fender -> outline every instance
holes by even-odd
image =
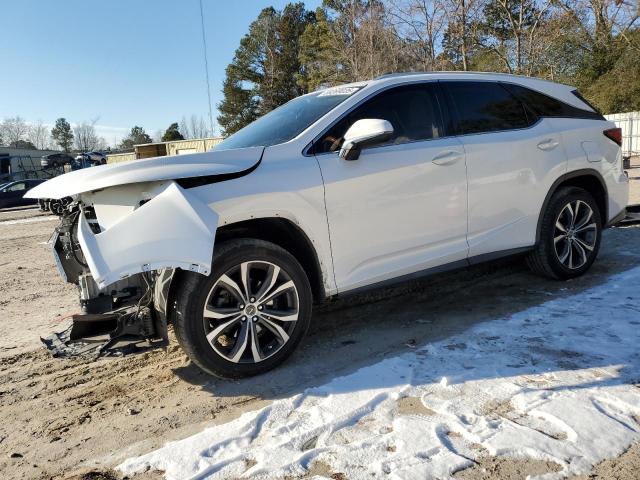
[[[99,233],[93,232],[84,212],[81,213],[78,230],[78,239],[90,271],[99,288],[103,289],[118,280],[140,272],[168,268],[178,268],[206,275],[211,271],[212,256],[219,215],[191,193],[172,181],[160,186],[156,196]]]
[[[605,198],[608,198],[608,190],[605,182],[600,172],[594,169],[578,169],[566,173],[559,177],[552,185],[547,193],[542,205],[537,223],[535,244],[538,244],[540,240],[540,234],[542,226],[542,221],[543,215],[546,210],[551,198],[559,186],[561,184],[570,179],[582,176],[590,176],[597,179],[605,192]],[[608,219],[608,206],[605,201],[604,219]],[[602,223],[606,225],[606,221]]]

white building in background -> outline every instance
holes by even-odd
[[[620,113],[605,115],[605,118],[615,123],[617,127],[621,128],[623,137],[622,150],[624,156],[640,156],[640,111],[632,112]]]

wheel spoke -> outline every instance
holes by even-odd
[[[575,204],[575,208],[573,211],[573,216],[571,224],[571,228],[574,228],[575,226],[576,221],[578,217],[579,213],[580,206],[582,202],[579,199]]]
[[[579,254],[581,258],[578,265],[575,267],[578,268],[585,264],[587,260],[587,254],[585,250],[577,240],[574,244],[576,250]]]
[[[576,243],[590,252],[594,250],[594,246],[590,245],[583,240],[579,238],[576,237],[575,239]]]
[[[575,230],[578,231],[588,223],[591,219],[593,215],[593,211],[589,207],[586,215],[584,219],[580,221],[580,223],[575,226]]]
[[[280,273],[280,268],[275,265],[270,265],[267,271],[267,276],[262,287],[256,296],[259,303],[263,301],[263,299],[274,286]]]
[[[264,310],[262,313],[263,316],[280,321],[289,322],[298,320],[298,311],[293,311],[271,310]]]
[[[566,237],[566,235],[562,234],[563,235],[559,235],[554,238],[554,244],[556,244],[561,240],[565,239]]]
[[[576,233],[578,233],[582,232],[586,230],[596,229],[597,227],[596,223],[592,223],[575,230]]]
[[[571,243],[567,240],[565,244],[567,248],[566,249],[562,255],[559,255],[559,259],[561,263],[565,264],[566,261],[570,253],[571,248],[570,244]]]
[[[240,267],[241,281],[244,289],[245,299],[249,299],[251,297],[250,284],[249,273],[250,269],[249,266],[249,262],[243,262]]]
[[[241,323],[241,327],[237,337],[236,342],[233,348],[229,354],[231,361],[235,362],[239,362],[246,349],[249,342],[249,337],[251,328],[250,321],[245,321]]]
[[[203,314],[205,318],[219,320],[227,318],[234,315],[238,314],[238,308],[219,308],[206,305]]]
[[[574,212],[572,207],[570,203],[566,206],[565,210],[567,210],[569,215],[569,218],[567,224],[569,227],[570,228],[573,226],[574,222]]]
[[[260,302],[261,304],[266,303],[270,301],[275,298],[282,293],[287,290],[294,288],[294,284],[292,280],[289,280],[278,287],[272,292],[262,300]]]
[[[232,326],[236,323],[241,319],[242,315],[237,315],[237,316],[228,321],[224,322],[207,334],[207,340],[213,345],[216,340],[221,333]]]
[[[573,269],[573,246],[571,241],[569,241],[569,253],[568,264],[569,268]]]
[[[238,284],[234,281],[227,275],[223,274],[220,278],[219,282],[230,288],[228,289],[237,299],[243,303],[247,303],[247,300]]]
[[[274,322],[260,315],[260,321],[265,328],[269,329],[273,333],[280,338],[283,344],[289,340],[289,336],[286,332],[281,326]]]
[[[556,225],[555,225],[557,229],[564,233],[568,232],[567,231],[564,225],[558,220],[557,222],[556,220]]]
[[[260,352],[260,347],[259,343],[258,334],[256,330],[256,326],[254,322],[247,322],[250,324],[251,342],[251,348],[253,359],[256,363],[261,361],[263,358]]]

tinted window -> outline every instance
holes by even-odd
[[[524,107],[521,102],[498,83],[488,82],[444,82],[451,99],[455,104],[458,116],[454,130],[459,134],[469,134],[523,128],[527,127],[529,123]]]
[[[260,146],[269,146],[286,142],[292,139],[317,120],[358,91],[361,87],[344,86],[331,88],[311,94],[298,97],[275,109],[235,133],[213,148],[213,150],[219,150]]]
[[[394,129],[394,134],[387,144],[398,144],[412,141],[433,139],[443,136],[439,108],[433,86],[427,85],[412,85],[390,89],[378,94],[355,109],[330,128],[314,146],[312,153],[320,153],[337,151],[341,148],[346,131],[359,119],[383,119],[389,121]]]
[[[13,192],[16,191],[21,191],[26,189],[25,183],[21,183],[23,182],[14,184],[7,188],[7,191]]]
[[[519,85],[511,84],[505,84],[505,87],[524,102],[530,110],[540,117],[573,118],[587,118],[602,119],[603,117],[598,113],[580,109],[544,94]],[[573,92],[577,97],[581,98],[577,92]]]

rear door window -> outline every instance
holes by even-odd
[[[398,87],[383,91],[356,108],[331,127],[315,144],[312,153],[324,153],[338,151],[343,144],[346,131],[358,120],[365,119],[383,119],[389,121],[394,129],[394,134],[386,145],[399,144],[415,141],[435,139],[444,135],[438,102],[435,91],[437,86],[433,84],[417,84]]]
[[[522,102],[498,83],[492,82],[452,81],[443,83],[450,99],[454,103],[457,114],[454,123],[454,128],[457,134],[471,134],[502,131],[507,130],[525,128],[529,126],[530,122]]]

